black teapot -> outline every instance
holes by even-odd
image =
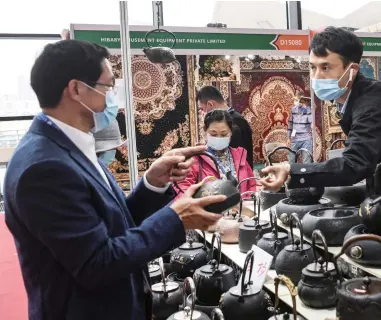
[[[340,320],[352,320],[356,319],[377,320],[381,319],[381,279],[370,277],[352,279],[345,281],[340,273],[340,280],[337,291],[337,297],[338,301],[336,306],[337,316]],[[370,240],[378,242],[381,246],[381,237],[376,235],[359,235],[351,238],[345,242],[339,254],[334,257],[334,262],[337,269],[337,260],[349,247],[359,241]]]
[[[303,234],[303,229],[302,224],[297,214],[293,213],[291,216],[290,231],[292,243],[291,245],[287,245],[278,255],[275,260],[275,269],[278,275],[284,275],[289,278],[290,278],[293,283],[297,283],[300,281],[303,268],[310,264],[314,262],[314,254],[312,248],[308,243],[304,243]],[[293,228],[293,222],[294,220],[299,227],[301,238],[294,241]]]
[[[302,277],[298,285],[298,293],[301,300],[305,305],[312,308],[321,309],[335,307],[337,300],[336,294],[338,279],[339,281],[339,272],[333,263],[329,262],[329,254],[327,244],[324,236],[320,230],[315,230],[312,235],[312,246],[315,259],[315,262],[304,268],[302,272]],[[324,258],[322,257],[318,258],[316,252],[316,240],[318,237],[324,248]]]
[[[244,265],[240,283],[232,288],[221,296],[220,307],[224,315],[226,320],[249,320],[253,319],[258,320],[267,320],[270,315],[269,306],[264,290],[259,290],[254,287],[251,278],[254,265],[254,253],[251,249],[247,254]]]
[[[225,320],[224,316],[222,312],[219,308],[217,308],[213,310],[211,316],[211,320]]]
[[[370,197],[366,199],[361,203],[359,211],[359,215],[362,217],[363,223],[366,226],[370,233],[381,235],[381,196],[377,197]]]
[[[257,215],[252,219],[243,222],[239,227],[239,250],[245,253],[251,250],[252,246],[257,244],[261,237],[272,229],[270,222],[266,220],[260,220],[261,206],[260,197],[256,194],[251,191],[248,191],[241,194],[241,197],[246,194],[250,193],[254,195],[254,208]],[[240,212],[243,206],[243,201],[248,200],[243,198],[240,203]]]
[[[270,219],[272,231],[264,234],[261,239],[257,242],[257,246],[268,253],[274,257],[272,262],[271,269],[274,269],[275,264],[275,260],[278,255],[287,245],[291,244],[291,240],[287,233],[281,232],[278,231],[277,218],[276,214],[273,208],[270,208]]]
[[[172,314],[172,315],[167,318],[167,320],[191,320],[195,319],[200,320],[210,320],[210,316],[209,318],[204,312],[198,311],[194,309],[196,298],[196,290],[194,282],[192,278],[188,277],[184,280],[183,306],[183,310]],[[188,306],[186,302],[187,296],[189,292],[192,300],[191,306]]]
[[[217,240],[217,259],[213,259],[206,265],[196,270],[193,276],[196,285],[197,295],[197,301],[204,305],[217,306],[221,295],[235,285],[235,277],[234,270],[229,266],[221,263],[221,239],[219,233],[214,233],[212,239],[212,257],[215,251],[214,241]]]
[[[238,189],[238,183],[237,179],[236,179],[229,170],[226,175],[227,180],[218,179],[214,177],[206,177],[203,181],[203,185],[197,190],[193,196],[193,198],[200,198],[208,196],[217,195],[222,195],[227,196],[225,200],[221,202],[215,203],[205,206],[205,210],[210,212],[217,213],[222,213],[227,211],[240,203],[241,197],[240,193]],[[202,152],[198,152],[193,154],[193,156],[201,156],[201,155],[209,157],[213,162],[218,172],[218,164],[214,156],[208,152],[204,151]],[[176,188],[183,192],[183,190],[175,183]]]
[[[145,37],[145,41],[148,47],[143,48],[143,51],[150,62],[157,64],[167,64],[172,62],[176,60],[175,54],[172,50],[176,44],[176,36],[171,32],[160,28],[160,25],[158,25],[158,28],[150,31],[146,33]],[[171,47],[164,47],[160,45],[156,47],[152,47],[149,43],[148,37],[154,33],[168,33],[173,39]]]
[[[161,273],[162,278],[161,282],[152,285],[151,287],[153,303],[153,314],[156,320],[164,320],[172,314],[177,311],[179,306],[182,302],[183,291],[181,289],[178,283],[172,282],[167,281],[165,277],[164,271],[164,267],[162,258],[159,258],[159,266]]]
[[[160,282],[162,278],[162,275],[159,264],[159,260],[155,260],[150,262],[149,261],[148,267],[150,279],[151,284],[154,284]],[[163,263],[163,268],[165,268],[164,264]]]
[[[279,275],[274,279],[275,291],[275,296],[274,315],[267,320],[291,320],[289,313],[279,314],[278,310],[279,304],[279,284],[281,283],[285,285],[288,289],[291,295],[292,301],[292,309],[293,315],[292,320],[306,320],[304,317],[297,315],[296,298],[298,291],[297,289],[290,279],[285,276],[281,275]]]
[[[312,187],[304,188],[288,189],[286,186],[286,194],[287,196],[293,203],[298,204],[316,204],[322,197],[324,193],[325,188],[323,187]],[[314,160],[312,154],[306,149],[302,148],[297,151],[298,152],[293,152],[295,155],[295,162],[297,161],[297,157],[302,153],[300,152],[306,152],[309,156],[311,159],[311,163]]]
[[[193,242],[192,238],[188,238],[186,243],[175,249],[171,253],[171,257],[170,261],[172,266],[172,270],[177,273],[181,278],[185,278],[193,275],[194,270],[204,265],[208,262],[208,251],[205,238],[205,234],[203,231],[204,243],[197,242]]]

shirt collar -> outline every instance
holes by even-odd
[[[338,103],[335,99],[334,104],[337,104],[335,105],[339,106],[338,111],[342,114],[340,115],[344,115],[349,99],[352,92],[353,91],[350,91],[344,103],[345,104],[342,104]]]
[[[92,161],[97,161],[95,149],[95,139],[91,133],[86,133],[67,124],[50,116],[47,116],[50,120],[56,124],[63,132],[76,146],[80,150]]]

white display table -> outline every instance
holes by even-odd
[[[297,295],[297,312],[308,320],[318,320],[335,319],[336,315],[335,309],[324,309],[322,310],[312,309],[304,305],[301,301]],[[222,244],[222,253],[229,259],[242,269],[243,267],[246,256],[247,255],[239,251],[238,244]],[[280,300],[292,307],[292,302],[290,294],[287,288],[281,285],[278,292]],[[267,279],[264,286],[268,290],[274,293],[275,292],[274,281],[275,276],[276,278],[276,273],[274,270],[270,270],[267,275]],[[269,210],[261,212],[261,220],[269,220]],[[212,233],[206,233],[206,241],[211,243],[212,237]],[[294,235],[299,237],[300,235],[298,228],[294,228]],[[253,210],[253,205],[245,204],[246,207]],[[340,251],[340,248],[330,248],[333,250]],[[281,227],[285,229],[280,222],[278,222]],[[366,271],[362,266],[361,268]],[[380,270],[377,271],[381,274]],[[199,234],[202,236],[202,233]]]

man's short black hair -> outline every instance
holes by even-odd
[[[363,53],[363,44],[360,38],[356,36],[353,32],[341,28],[331,27],[326,28],[325,30],[321,32],[316,34],[312,39],[310,45],[310,51],[312,51],[315,56],[322,57],[326,57],[328,54],[327,50],[331,52],[335,53],[341,56],[344,66],[346,66],[352,62],[356,63],[360,63]]]
[[[198,92],[196,96],[196,101],[200,102],[205,103],[210,100],[215,101],[218,103],[224,103],[225,101],[221,93],[216,87],[212,86],[203,86]]]
[[[82,81],[91,86],[95,86],[102,73],[102,62],[109,56],[109,52],[105,47],[85,41],[73,40],[63,40],[55,43],[46,45],[43,51],[35,62],[31,72],[31,86],[36,94],[41,108],[54,108],[59,104],[64,90],[70,81],[74,79]]]

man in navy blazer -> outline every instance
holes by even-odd
[[[115,118],[118,108],[115,102],[114,78],[108,59],[108,51],[103,47],[83,41],[65,40],[46,46],[34,64],[31,74],[31,83],[43,111],[34,120],[29,130],[19,144],[8,166],[5,182],[5,202],[6,222],[14,237],[28,297],[30,320],[142,320],[151,318],[151,297],[147,266],[148,262],[160,256],[170,248],[181,245],[185,240],[185,230],[197,228],[204,230],[218,220],[221,216],[204,211],[203,206],[224,200],[224,196],[213,196],[196,200],[191,197],[198,186],[192,186],[183,197],[167,206],[175,195],[170,183],[184,178],[192,163],[187,157],[205,148],[197,147],[172,150],[155,161],[130,195],[126,198],[107,169],[96,157],[94,138],[91,133],[104,129]]]

